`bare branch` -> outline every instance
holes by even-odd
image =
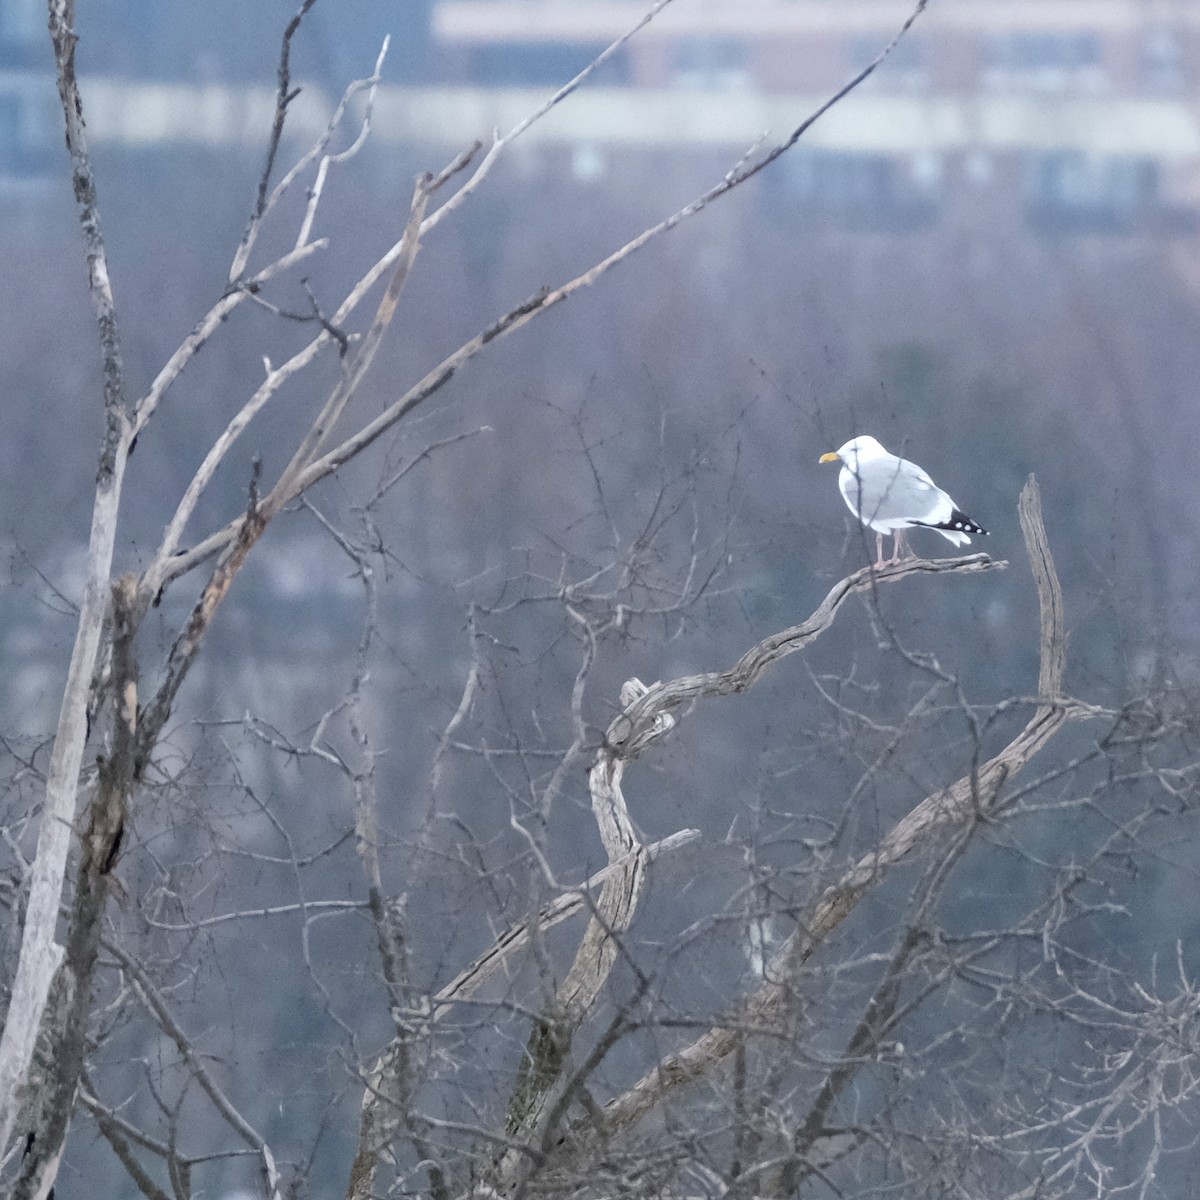
[[[924,799],[891,829],[875,850],[861,858],[837,883],[830,887],[772,960],[764,983],[739,1004],[735,1015],[683,1049],[666,1056],[634,1086],[604,1106],[603,1136],[593,1128],[579,1131],[580,1146],[601,1143],[640,1119],[670,1092],[707,1074],[738,1045],[741,1029],[773,1029],[787,1005],[800,969],[869,892],[881,883],[890,868],[921,844],[929,844],[936,833],[987,811],[998,802],[1002,787],[1052,738],[1072,712],[1056,698],[1061,694],[1064,639],[1061,599],[1042,521],[1036,481],[1031,477],[1022,493],[1020,510],[1027,551],[1034,568],[1041,612],[1042,701],[1027,724],[998,754],[949,787]],[[838,592],[856,579],[859,590],[871,584],[870,569],[839,583],[807,624],[761,644],[746,667],[758,659],[758,651],[765,647],[764,667],[802,631],[817,623],[819,629],[829,624],[821,615],[828,606],[830,618],[846,593]],[[699,694],[720,694],[703,683],[719,677],[700,677]],[[638,728],[637,717],[626,714],[617,719],[631,729]],[[978,561],[966,559],[957,561],[982,567]],[[692,695],[693,683],[680,698]],[[729,674],[738,680],[737,668]]]
[[[231,282],[239,278],[244,270],[261,226],[262,219],[268,210],[268,188],[282,138],[288,108],[299,92],[291,88],[290,64],[291,44],[305,17],[317,0],[303,0],[302,5],[284,29],[277,74],[278,78],[275,109],[265,162],[259,182],[255,205],[230,269],[229,278]]]
[[[329,121],[326,133],[311,150],[296,163],[289,175],[293,179],[323,149],[340,123],[351,98],[363,89],[367,90],[365,110],[356,136],[349,146],[339,152],[322,154],[316,178],[310,189],[304,215],[296,239],[296,249],[307,244],[323,192],[330,165],[345,163],[359,152],[370,136],[374,107],[383,67],[390,43],[389,36],[384,38],[372,75],[367,79],[357,81],[348,87]],[[276,189],[276,194],[282,194],[292,180],[287,177]]]
[[[425,219],[421,231],[422,235],[429,233],[448,215],[458,208],[484,180],[504,149],[584,84],[604,63],[608,61],[630,40],[647,25],[669,4],[672,0],[657,0],[652,8],[636,23],[607,47],[581,71],[551,96],[538,108],[519,121],[510,131],[502,136],[498,135],[470,178],[455,194]],[[477,142],[470,154],[480,147]]]
[[[129,975],[136,993],[163,1032],[174,1044],[193,1077],[212,1102],[215,1109],[229,1126],[254,1152],[262,1157],[268,1172],[271,1197],[277,1193],[278,1181],[275,1175],[273,1156],[267,1143],[231,1102],[214,1078],[140,963],[117,943],[108,940],[105,948],[117,958],[123,970]]]
[[[142,1167],[131,1147],[125,1131],[112,1112],[101,1105],[92,1097],[84,1094],[80,1097],[91,1113],[101,1133],[140,1192],[149,1200],[169,1200],[167,1194],[157,1186]]]
[[[115,706],[111,754],[100,762],[98,785],[89,808],[82,844],[67,934],[63,972],[70,981],[69,1000],[42,1030],[51,1048],[53,1068],[39,1086],[44,1098],[41,1115],[29,1131],[31,1148],[24,1158],[16,1196],[37,1195],[42,1176],[52,1179],[64,1147],[72,1107],[83,1065],[92,1002],[93,980],[100,944],[101,925],[115,866],[124,840],[137,720],[137,670],[134,649],[133,603],[136,590],[135,576],[126,575],[113,586],[113,630],[112,689]]]
[[[589,910],[587,895],[594,892],[628,864],[623,860],[618,860],[595,873],[576,888],[571,889],[542,908],[534,921],[526,920],[512,926],[499,937],[490,949],[439,991],[433,999],[432,1019],[437,1022],[450,1012],[454,1003],[469,999],[498,974],[507,968],[511,959],[529,943],[532,925],[544,932],[574,916]],[[672,853],[697,840],[700,835],[697,830],[685,828],[660,841],[640,848],[650,863],[665,854]]]
[[[601,757],[589,774],[592,805],[610,861],[610,870],[567,974],[532,1031],[510,1103],[506,1127],[509,1136],[537,1145],[546,1140],[546,1118],[558,1116],[558,1105],[553,1105],[576,1032],[602,992],[616,959],[621,935],[630,927],[647,880],[648,857],[631,824],[620,785],[623,763]],[[532,1160],[527,1153],[509,1149],[496,1167],[503,1191],[518,1187]]]
[[[319,240],[295,248],[264,268],[239,288],[226,292],[199,321],[159,371],[145,395],[138,400],[134,407],[132,430],[134,437],[145,428],[168,389],[221,325],[246,298],[254,295],[275,276],[310,257],[313,253],[326,247],[327,241]],[[170,546],[173,552],[178,540]]]
[[[927,0],[920,0],[896,36],[877,57],[779,143],[759,159],[743,161],[706,192],[645,231],[578,276],[554,289],[546,288],[497,319],[489,327],[451,353],[377,417],[324,454],[301,465],[298,456],[290,466],[286,488],[282,477],[272,493],[272,503],[283,506],[345,465],[446,384],[462,368],[490,344],[506,337],[601,278],[611,269],[667,231],[706,208],[713,201],[749,180],[791,148],[829,109],[866,80],[889,55],[926,7]],[[240,523],[235,521],[209,536],[184,555],[155,565],[154,591],[185,574],[201,562],[225,549],[238,535]],[[473,146],[428,184],[430,191],[463,167],[474,152]],[[356,295],[380,276],[384,259],[356,287]],[[404,241],[384,258],[390,262],[400,257]],[[429,222],[425,220],[417,231],[418,239]],[[323,429],[321,440],[329,433]]]
[[[421,221],[432,192],[434,177],[427,175],[419,179],[414,190],[409,218],[401,243],[401,249],[388,286],[379,304],[371,326],[345,366],[341,379],[264,502],[264,514],[268,520],[289,500],[301,491],[294,486],[295,479],[309,464],[330,436],[345,407],[372,365],[384,335],[392,321],[402,292],[419,249]]]
[[[103,362],[105,425],[89,540],[84,593],[50,764],[24,927],[6,1022],[0,1041],[0,1152],[11,1142],[18,1098],[25,1080],[51,982],[63,954],[55,939],[87,725],[88,694],[97,658],[108,597],[121,489],[132,436],[126,407],[119,332],[75,72],[75,0],[50,0],[50,25],[76,198],[87,251],[90,290],[97,317]]]
[[[624,873],[636,860],[646,865],[699,839],[698,831],[687,828],[653,844],[640,847],[545,905],[534,917],[514,925],[502,934],[488,951],[473,962],[432,998],[426,1018],[434,1025],[450,1014],[456,1005],[470,1001],[486,984],[508,969],[514,957],[529,944],[535,928],[540,934],[583,912],[592,911],[589,895]],[[388,1046],[366,1074],[355,1163],[351,1171],[347,1200],[365,1200],[371,1196],[378,1153],[387,1144],[397,1119],[386,1111],[394,1102],[387,1087],[400,1047],[398,1037]],[[528,1150],[508,1137],[498,1142],[506,1153],[528,1154]]]
[[[655,731],[663,714],[704,697],[732,695],[750,689],[773,663],[805,648],[831,626],[843,602],[855,593],[920,575],[945,573],[968,574],[1007,568],[1007,562],[978,554],[955,559],[935,560],[907,560],[881,569],[871,565],[836,583],[821,604],[806,621],[773,635],[751,648],[731,669],[652,684],[610,724],[605,738],[612,754],[626,760],[635,757],[664,730]]]

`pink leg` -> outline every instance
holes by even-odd
[[[876,533],[877,553],[876,566],[881,567],[886,565],[883,556],[883,539],[884,535],[881,533]]]

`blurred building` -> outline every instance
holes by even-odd
[[[258,123],[264,103],[272,107],[282,31],[297,9],[289,0],[207,0],[202,4],[168,4],[138,0],[104,0],[104,4],[80,4],[76,14],[79,43],[77,62],[92,139],[144,145],[260,145],[264,127]],[[296,78],[324,112],[326,95],[338,93],[350,80],[369,74],[385,35],[392,35],[387,67],[389,80],[411,86],[429,82],[436,58],[428,37],[434,0],[405,0],[400,13],[390,0],[339,0],[312,8],[293,47],[292,66]],[[46,0],[0,0],[0,192],[8,195],[35,191],[62,166],[62,118],[56,91]],[[312,126],[301,119],[299,132],[306,136]]]
[[[47,162],[52,145],[61,144],[60,122],[56,121],[55,98],[52,78],[47,78],[44,68],[48,58],[46,25],[47,21],[46,5],[39,0],[1,0],[0,5],[0,183],[8,183],[38,172]]]
[[[942,0],[930,8],[888,64],[888,85],[895,89],[937,93],[1019,89],[1054,94],[1153,96],[1196,94],[1200,51],[1200,7],[1191,0]],[[914,6],[907,0],[686,0],[667,10],[621,49],[609,73],[638,88],[754,89],[790,93],[833,90],[870,60],[888,43]],[[497,84],[558,82],[567,63],[582,65],[644,17],[648,4],[640,0],[443,0],[435,7],[432,34],[450,79]]]
[[[798,200],[848,216],[892,213],[893,222],[933,220],[943,182],[958,169],[977,182],[1000,181],[1022,194],[1030,220],[1053,227],[1126,228],[1149,221],[1168,227],[1187,227],[1200,199],[1200,4],[1189,0],[943,0],[931,6],[869,81],[811,134],[777,173]],[[680,0],[647,25],[606,63],[595,82],[637,94],[637,103],[612,105],[606,128],[577,121],[570,136],[595,143],[746,143],[762,128],[778,134],[805,114],[797,96],[814,101],[832,93],[881,53],[913,9],[912,0]],[[441,0],[434,10],[432,36],[447,82],[467,86],[556,86],[645,16],[643,0]]]
[[[964,197],[974,187],[1017,198],[1024,218],[1044,228],[1187,230],[1200,214],[1200,0],[935,0],[874,74],[807,133],[764,182],[775,199],[851,223],[918,226],[941,219],[947,196]],[[611,169],[620,153],[738,155],[764,135],[781,138],[890,44],[916,0],[675,0],[609,56],[587,85],[522,136],[522,145],[586,179]],[[343,83],[368,71],[384,32],[392,33],[392,54],[372,136],[378,141],[449,150],[515,125],[646,16],[652,0],[410,0],[399,17],[389,0],[345,0],[335,16],[317,7],[295,66],[304,91],[288,115],[295,137],[315,137]],[[84,38],[89,53],[80,59],[92,137],[133,147],[261,148],[273,109],[279,12],[226,0],[134,18],[135,0],[115,0]],[[0,183],[32,177],[60,159],[61,139],[42,0],[0,0]]]

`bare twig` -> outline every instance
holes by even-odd
[[[118,944],[109,940],[105,948],[114,955],[130,978],[136,993],[164,1034],[173,1042],[189,1071],[221,1117],[249,1148],[262,1158],[268,1179],[269,1197],[274,1200],[278,1193],[278,1178],[272,1153],[266,1141],[245,1118],[224,1092],[182,1028],[175,1019],[166,1002],[147,974],[141,963]]]
[[[513,334],[533,320],[595,282],[646,245],[750,179],[793,147],[832,107],[867,79],[894,49],[926,7],[927,0],[920,0],[898,33],[878,56],[794,129],[790,135],[758,158],[744,160],[704,193],[626,243],[586,271],[556,288],[545,288],[492,323],[489,327],[451,353],[375,418],[328,451],[299,468],[299,460],[293,462],[285,488],[282,478],[273,493],[273,503],[284,505],[345,465],[438,391],[486,347]],[[154,592],[226,548],[237,538],[240,525],[236,520],[202,540],[187,553],[156,564],[153,572]],[[473,146],[431,182],[430,191],[466,165],[474,151]],[[382,259],[358,287],[369,286],[383,272]],[[385,258],[392,263],[401,255],[397,246]],[[425,219],[417,232],[423,234],[430,221]]]
[[[305,17],[317,0],[303,0],[301,6],[284,29],[277,74],[278,78],[275,111],[263,170],[259,181],[255,205],[230,269],[229,278],[231,282],[239,278],[244,270],[261,226],[262,219],[269,208],[268,189],[282,137],[288,108],[299,93],[291,87],[290,61],[291,44]]]
[[[893,827],[874,850],[863,857],[823,895],[772,960],[764,983],[740,1003],[734,1015],[683,1049],[666,1056],[635,1085],[603,1106],[603,1126],[579,1130],[579,1147],[596,1146],[640,1119],[670,1092],[707,1074],[738,1045],[741,1028],[774,1029],[803,965],[868,894],[886,877],[888,869],[921,844],[928,844],[938,832],[984,812],[999,801],[1002,788],[1054,735],[1073,712],[1061,701],[1065,635],[1060,594],[1042,520],[1036,481],[1031,477],[1021,495],[1020,512],[1026,546],[1035,574],[1041,613],[1041,703],[1025,727],[1000,752],[949,787],[926,798]],[[870,586],[869,574],[858,573],[858,588]],[[822,607],[828,606],[848,580],[834,589]],[[627,714],[617,719],[636,729],[638,723]]]
[[[304,216],[297,235],[296,248],[305,245],[308,241],[331,165],[344,163],[356,155],[366,143],[370,135],[375,102],[390,41],[389,36],[384,38],[372,75],[366,79],[357,81],[347,88],[328,123],[326,134],[311,150],[296,163],[289,175],[293,179],[323,149],[340,123],[351,98],[363,89],[367,90],[365,108],[356,138],[345,148],[335,153],[322,154],[316,178],[309,192]],[[284,179],[275,191],[281,195],[292,180]]]
[[[487,153],[464,185],[432,214],[425,218],[421,231],[422,235],[429,233],[447,216],[457,209],[484,180],[503,151],[531,127],[587,82],[593,74],[639,32],[649,24],[672,0],[657,0],[651,9],[637,22],[607,47],[581,71],[552,95],[539,107],[522,119],[504,135],[497,135]]]

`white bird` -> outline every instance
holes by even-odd
[[[820,463],[840,461],[839,486],[848,507],[863,524],[877,533],[877,567],[898,563],[906,550],[903,531],[912,527],[934,528],[957,546],[971,543],[969,533],[986,535],[988,531],[963,513],[948,494],[937,487],[927,473],[916,464],[891,454],[873,437],[864,435],[848,441],[836,451],[820,456]],[[891,533],[894,541],[892,558],[883,560],[883,536]]]

